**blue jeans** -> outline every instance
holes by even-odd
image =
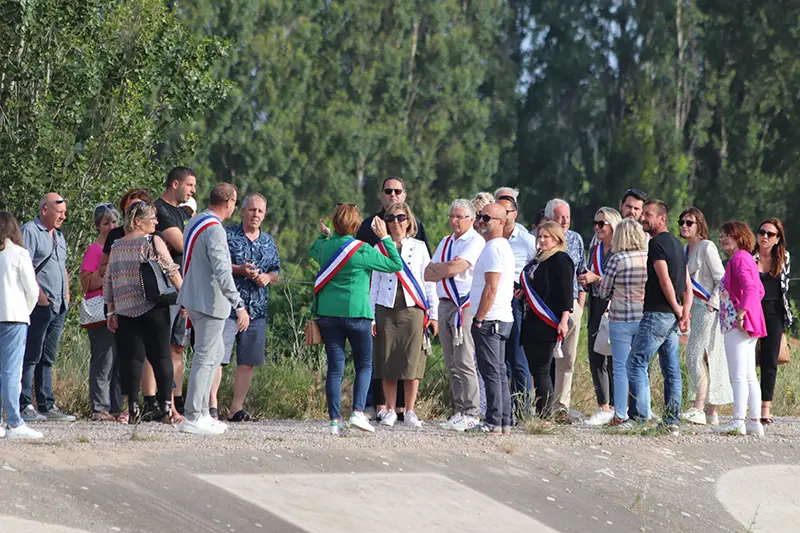
[[[7,323],[0,323],[0,397],[7,413],[7,418],[6,422],[9,427],[17,427],[25,424],[20,415],[19,403],[21,383],[22,364],[25,352],[25,345],[28,325],[24,323]]]
[[[30,326],[28,330],[22,373],[20,398],[19,402],[22,409],[32,404],[34,380],[37,406],[40,412],[45,412],[51,409],[55,403],[52,387],[52,368],[55,364],[60,340],[63,330],[65,317],[67,312],[66,307],[62,306],[60,311],[55,311],[52,305],[43,306],[37,305],[30,316]]]
[[[614,407],[617,418],[624,420],[628,418],[628,404],[635,402],[629,394],[628,377],[626,368],[634,338],[639,326],[639,322],[619,322],[609,321],[609,332],[612,355],[614,389]]]
[[[321,316],[318,322],[326,350],[328,369],[326,379],[326,393],[330,420],[341,419],[341,389],[346,357],[345,350],[346,341],[349,340],[353,354],[355,370],[355,378],[353,396],[353,412],[360,412],[364,410],[366,402],[366,398],[372,374],[372,320],[364,318],[349,318]]]
[[[521,300],[514,298],[512,302],[512,308],[514,319],[505,347],[505,359],[507,379],[511,389],[512,413],[518,416],[526,416],[530,410],[530,395],[533,384],[526,355],[520,341],[522,318]]]
[[[682,389],[682,379],[679,361],[679,344],[677,332],[678,323],[674,313],[645,312],[633,341],[630,355],[627,365],[627,370],[631,394],[635,401],[629,408],[631,418],[643,423],[647,418],[650,404],[650,385],[648,371],[649,364],[653,354],[658,350],[661,369],[664,380],[664,394],[665,400],[664,423],[669,424],[679,424]]]
[[[511,426],[511,401],[507,378],[505,359],[505,344],[513,323],[494,321],[484,321],[479,329],[473,322],[471,332],[474,342],[478,365],[485,384],[487,405],[485,417],[486,423],[495,426]]]

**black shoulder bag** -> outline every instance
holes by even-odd
[[[140,264],[140,279],[143,292],[147,301],[157,304],[159,306],[168,306],[176,304],[178,295],[178,291],[172,283],[158,261],[158,253],[156,249],[153,236],[149,239],[152,246],[155,258],[145,261]]]

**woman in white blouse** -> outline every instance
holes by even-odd
[[[28,439],[41,439],[43,434],[28,427],[21,418],[19,407],[22,366],[24,356],[29,317],[37,302],[39,290],[29,252],[23,248],[23,240],[18,223],[8,211],[0,211],[0,393],[7,415],[5,426],[0,426],[0,437]]]
[[[694,206],[682,211],[679,218],[680,234],[687,241],[686,252],[689,273],[692,279],[694,297],[691,313],[690,331],[686,354],[689,379],[688,398],[693,400],[692,406],[682,414],[682,419],[695,424],[718,425],[718,406],[732,403],[733,399],[723,338],[719,325],[719,297],[720,283],[725,271],[715,244],[708,239],[708,227],[703,213]]]
[[[407,203],[398,203],[387,207],[384,217],[389,233],[404,262],[404,270],[398,273],[387,273],[373,272],[370,293],[370,300],[375,313],[373,377],[382,380],[386,403],[386,411],[381,418],[381,425],[393,426],[396,421],[397,382],[403,380],[405,403],[404,423],[413,427],[420,427],[422,423],[414,412],[414,408],[420,381],[424,374],[430,337],[438,333],[437,313],[438,297],[434,283],[424,281],[424,270],[430,262],[430,256],[424,242],[414,239],[417,232],[416,218]],[[378,243],[379,250],[384,243]]]

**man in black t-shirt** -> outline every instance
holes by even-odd
[[[164,239],[170,251],[173,261],[182,268],[184,248],[183,231],[185,225],[191,217],[179,204],[186,202],[194,195],[196,188],[196,175],[190,167],[175,167],[169,173],[165,183],[166,189],[160,198],[154,202],[157,212],[158,220],[156,230],[162,233]],[[182,386],[183,382],[183,357],[184,347],[189,343],[189,336],[186,330],[186,319],[178,305],[170,306],[171,332],[171,344],[175,384],[173,405],[178,412],[183,412]]]
[[[678,434],[679,430],[682,384],[679,360],[678,330],[685,333],[689,328],[690,310],[693,298],[685,253],[679,240],[667,230],[668,207],[662,200],[651,200],[645,204],[641,219],[643,229],[650,234],[645,291],[644,312],[637,331],[626,366],[633,404],[629,406],[630,418],[641,423],[645,423],[650,407],[650,393],[648,367],[653,354],[657,351],[664,380],[665,407],[664,422],[672,434]]]

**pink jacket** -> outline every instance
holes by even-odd
[[[743,250],[738,250],[731,258],[726,267],[724,281],[736,310],[744,309],[746,313],[743,323],[745,330],[753,337],[766,337],[767,333],[761,302],[764,295],[764,289],[760,279],[757,265],[752,255]]]

